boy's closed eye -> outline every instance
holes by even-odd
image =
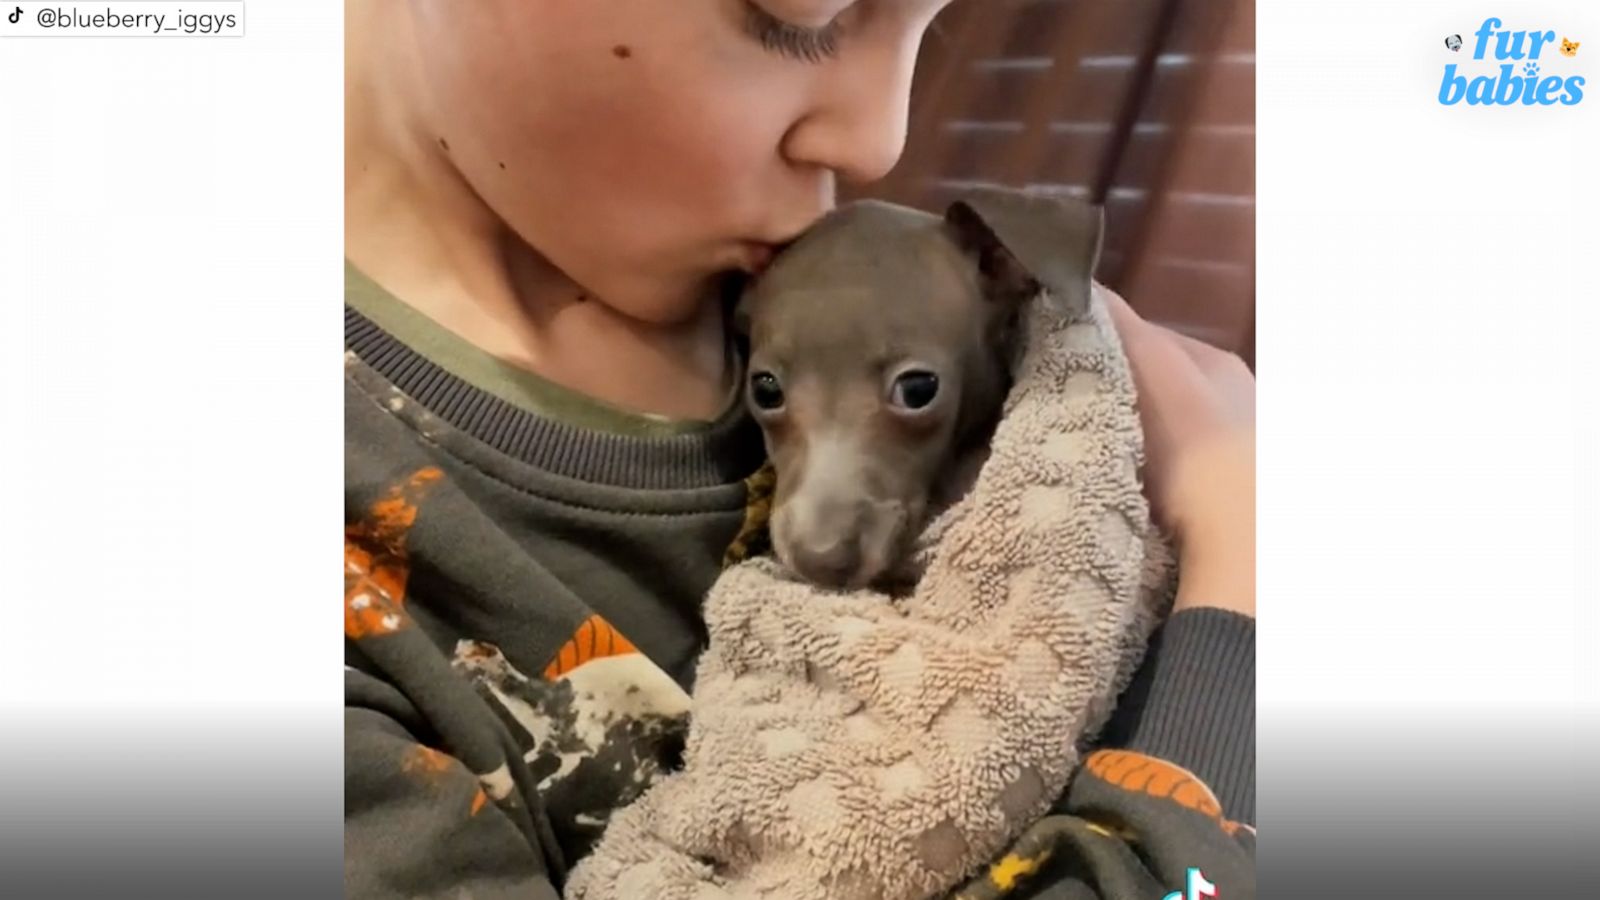
[[[806,62],[820,62],[837,54],[838,43],[845,26],[845,13],[858,4],[845,0],[747,0],[747,28],[769,50]]]
[[[862,0],[749,0],[749,5],[754,6],[775,18],[800,28],[819,29],[835,23],[851,8],[862,5]]]

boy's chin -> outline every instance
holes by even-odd
[[[669,328],[689,325],[700,319],[722,294],[724,282],[731,274],[725,271],[712,271],[669,278],[652,278],[644,277],[615,282],[610,292],[596,291],[607,306],[626,317],[651,326]]]

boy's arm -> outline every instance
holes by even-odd
[[[473,773],[457,759],[421,744],[397,719],[373,708],[347,705],[345,713],[345,897],[350,898],[448,898],[559,900],[539,851],[530,843],[510,813],[487,796]],[[374,682],[366,687],[379,690],[387,687]]]
[[[1103,735],[1102,748],[1089,756],[1050,815],[1031,828],[988,870],[955,895],[960,900],[991,900],[999,897],[1039,900],[1161,900],[1177,890],[1182,899],[1191,867],[1223,897],[1254,898],[1254,734],[1254,619],[1220,609],[1198,608],[1175,613],[1152,643],[1149,655]]]
[[[955,900],[1188,900],[1216,896],[1237,900],[1255,897],[1255,833],[1251,826],[1224,818],[1211,790],[1190,772],[1158,758],[1133,751],[1106,749],[1091,753],[1053,813],[1031,826],[989,870],[955,895]],[[1192,895],[1184,891],[1190,881],[1202,890]]]
[[[1219,608],[1197,607],[1176,612],[1153,638],[1144,664],[1120,699],[1098,746],[1134,750],[1155,756],[1193,772],[1215,792],[1227,817],[1250,824],[1255,822],[1255,618]]]

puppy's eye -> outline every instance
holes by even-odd
[[[759,372],[752,375],[750,382],[750,393],[751,401],[760,409],[770,411],[779,409],[784,405],[785,399],[781,385],[776,376],[766,372]]]
[[[891,389],[890,400],[893,405],[914,411],[923,409],[930,405],[937,396],[939,388],[939,378],[934,373],[923,371],[909,371],[897,377]]]

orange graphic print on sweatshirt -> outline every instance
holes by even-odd
[[[1232,835],[1242,828],[1241,824],[1223,817],[1220,803],[1213,792],[1197,777],[1186,769],[1161,759],[1133,751],[1104,749],[1092,754],[1084,764],[1091,773],[1106,782],[1126,790],[1168,800],[1186,808],[1194,810],[1216,821],[1226,834]]]
[[[345,635],[353,640],[397,632],[409,626],[409,620],[403,608],[409,567],[406,551],[406,538],[417,517],[418,505],[430,486],[443,477],[439,468],[429,467],[420,470],[388,490],[382,498],[373,504],[359,521],[347,525],[345,535]]]

